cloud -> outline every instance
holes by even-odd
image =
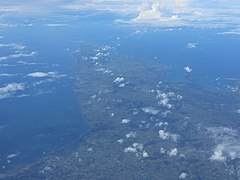
[[[124,143],[123,142],[123,139],[119,139],[116,141],[120,144]]]
[[[187,67],[184,67],[184,69],[187,73],[191,73],[192,72],[192,68],[188,67],[190,66],[185,66]]]
[[[26,88],[25,87],[23,83],[11,83],[3,87],[0,87],[0,99],[10,98],[13,95],[18,91],[22,91]]]
[[[167,151],[165,149],[161,147],[160,149],[160,153],[163,154]]]
[[[197,43],[188,43],[186,47],[190,49],[192,49],[197,48]]]
[[[159,130],[159,132],[158,133],[160,138],[164,140],[169,139],[173,140],[175,143],[178,139],[179,135],[178,134],[174,134],[167,132],[166,132],[163,130]]]
[[[142,153],[143,158],[148,158],[149,156],[147,152],[145,151],[143,151],[143,155]]]
[[[67,10],[80,11],[87,11],[91,10],[98,11],[102,11],[115,13],[128,14],[135,13],[136,9],[138,8],[139,2],[131,0],[121,0],[123,1],[117,0],[113,1],[105,0],[85,0],[84,2],[82,1],[76,1],[72,3],[67,3],[61,7]]]
[[[56,72],[36,72],[30,73],[26,76],[38,78],[49,77],[55,79],[57,79],[68,76],[64,74],[59,74],[59,73],[55,71]]]
[[[136,132],[131,132],[129,133],[128,133],[124,136],[127,138],[135,138],[136,136]]]
[[[9,47],[16,50],[22,50],[26,48],[26,46],[20,45],[15,43],[12,43],[8,44],[0,44],[0,48]]]
[[[219,146],[215,148],[217,149],[215,149],[213,154],[211,155],[210,160],[215,161],[223,161],[223,163],[226,159],[227,158],[223,156],[223,151],[224,147],[221,145],[217,145]]]
[[[142,148],[144,148],[143,144],[139,143],[133,143],[132,146],[125,148],[124,151],[126,153],[134,153],[137,157],[141,159],[142,158],[148,158],[149,156],[147,152]]]
[[[10,77],[17,76],[17,74],[13,74],[3,73],[1,75],[0,73],[0,77]]]
[[[138,151],[134,148],[132,147],[128,147],[124,149],[124,152],[127,153],[136,153]]]
[[[131,120],[129,119],[122,119],[121,123],[123,124],[127,124],[131,122]]]
[[[119,17],[115,19],[115,22],[120,23],[126,23],[132,25],[148,25],[162,27],[190,26],[199,27],[223,27],[231,25],[237,26],[239,24],[240,6],[239,0],[210,0],[206,1],[196,0],[121,0],[75,0],[71,1],[63,0],[55,1],[57,0],[44,0],[40,1],[32,0],[34,1],[26,0],[19,1],[13,0],[14,1],[1,0],[0,5],[0,13],[9,14],[13,16],[26,15],[36,16],[39,15],[55,15],[62,16],[67,15],[71,20],[70,16],[79,16],[79,11],[88,14],[86,15],[92,14],[99,15],[99,12],[113,13]]]
[[[177,148],[174,148],[172,149],[166,153],[170,156],[168,157],[171,157],[177,156],[178,151]]]
[[[183,172],[179,175],[179,179],[185,179],[187,177],[187,173]]]
[[[37,52],[34,51],[28,54],[29,53],[20,53],[7,56],[0,57],[0,62],[5,60],[15,58],[28,57],[32,57],[37,55]]]
[[[47,24],[44,26],[53,27],[64,27],[68,25],[64,24]]]
[[[229,25],[238,25],[238,17],[240,13],[239,9],[239,1],[232,1],[232,3],[220,0],[211,1],[189,0],[167,0],[169,1],[161,0],[148,0],[139,5],[138,11],[138,15],[130,20],[124,20],[121,22],[132,24],[144,24],[161,27],[191,26],[198,27],[221,27]]]
[[[240,29],[234,29],[236,30],[227,31],[219,33],[216,34],[223,35],[240,35]]]
[[[173,92],[163,93],[161,91],[157,90],[157,94],[156,98],[159,100],[158,105],[160,105],[165,107],[169,109],[170,109],[174,106],[168,102],[171,100],[175,100],[176,99],[180,100],[184,98],[183,97],[179,95],[177,95]]]
[[[227,160],[228,159],[233,160],[237,158],[240,158],[240,143],[239,139],[240,137],[240,133],[236,130],[230,129],[232,128],[222,127],[210,127],[212,128],[207,128],[207,129],[211,136],[215,141],[216,145],[210,158],[210,160],[215,161],[221,161],[223,162]]]
[[[36,72],[28,74],[29,77],[47,77],[50,75],[48,73],[42,72]]]
[[[159,113],[159,110],[156,109],[152,107],[146,107],[142,108],[142,111],[146,112],[144,113],[155,115]]]
[[[114,79],[114,83],[118,84],[124,82],[126,80],[122,77],[116,77],[118,78]]]

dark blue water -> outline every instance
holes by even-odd
[[[4,76],[0,76],[0,84],[1,88],[13,83],[19,83],[24,84],[24,90],[20,90],[12,93],[9,97],[0,100],[0,172],[3,173],[22,164],[33,162],[53,151],[77,139],[87,131],[88,127],[81,114],[77,97],[74,91],[75,82],[77,77],[74,68],[75,64],[75,60],[72,55],[72,51],[76,50],[75,44],[71,44],[71,39],[67,29],[53,29],[34,27],[20,27],[15,29],[2,30],[1,35],[5,37],[0,42],[5,44],[16,43],[27,46],[23,53],[30,53],[37,50],[38,56],[29,57],[11,58],[0,62],[3,65],[9,65],[0,67],[0,74],[6,73],[15,75],[10,77]],[[29,77],[28,74],[34,72],[55,72],[57,75],[53,77]],[[0,56],[4,56],[16,54],[15,50],[8,48],[1,48]]]

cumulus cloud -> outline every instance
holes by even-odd
[[[213,139],[215,140],[216,146],[213,150],[213,152],[210,158],[210,160],[215,161],[221,161],[223,162],[227,160],[227,159],[232,160],[237,159],[235,158],[240,158],[240,140],[239,142],[240,135],[238,131],[230,128],[224,127],[212,127],[207,129]]]
[[[213,154],[211,155],[210,160],[215,161],[225,161],[226,159],[227,158],[223,156],[223,152],[224,146],[222,145],[218,145],[215,149]]]
[[[171,100],[176,100],[176,99],[180,100],[184,98],[180,95],[177,95],[173,92],[163,93],[159,90],[157,90],[157,94],[156,98],[159,100],[158,105],[164,106],[165,107],[169,109],[170,109],[174,106],[168,102]],[[169,113],[169,111],[165,112],[167,111],[164,112]]]
[[[88,11],[93,14],[97,14],[99,11],[104,12],[111,12],[120,15],[121,19],[117,19],[116,22],[122,22],[130,24],[148,24],[156,26],[175,26],[213,27],[221,27],[229,25],[239,25],[239,16],[240,12],[239,10],[240,4],[239,0],[233,0],[229,1],[223,0],[210,0],[206,1],[194,0],[141,0],[137,1],[129,0],[114,0],[116,1],[102,0],[98,1],[92,0],[77,0],[71,1],[61,0],[57,1],[53,0],[44,0],[40,2],[23,0],[21,3],[15,0],[10,2],[6,0],[2,0],[0,3],[0,12],[9,13],[13,15],[26,14],[34,15],[35,14],[53,13],[70,14],[69,12],[84,12]],[[71,13],[73,16],[77,14]]]
[[[179,175],[179,179],[186,179],[187,175],[187,173],[183,172]]]
[[[124,82],[126,80],[122,77],[116,77],[118,78],[114,79],[114,83],[118,83],[117,84]]]
[[[221,27],[227,24],[231,23],[237,25],[237,17],[239,14],[239,8],[235,5],[240,3],[236,1],[232,3],[225,2],[221,0],[215,0],[214,3],[210,1],[186,0],[171,0],[167,1],[163,0],[150,0],[142,3],[138,8],[139,12],[137,17],[131,19],[128,23],[147,24],[158,26],[184,26],[207,27]],[[227,3],[228,8],[224,7]],[[212,8],[213,5],[216,8]],[[225,13],[225,16],[221,15]]]
[[[128,147],[124,149],[124,152],[127,153],[136,153],[137,152],[136,148],[130,147]]]
[[[169,139],[173,140],[175,143],[178,139],[179,135],[170,133],[168,132],[163,131],[165,130],[159,130],[159,137],[164,140]]]
[[[148,158],[149,156],[147,152],[142,148],[144,148],[143,144],[139,143],[133,143],[132,146],[125,148],[124,151],[126,153],[133,153],[139,158]]]
[[[25,87],[23,83],[11,83],[3,87],[0,87],[0,99],[10,98],[13,95],[18,91],[21,91],[25,89]]]
[[[116,141],[120,144],[124,143],[123,142],[123,139],[119,139]]]
[[[160,153],[163,154],[167,151],[165,149],[161,147],[160,149]]]
[[[126,134],[125,137],[128,138],[135,138],[136,136],[136,132],[130,132]]]
[[[143,158],[148,158],[149,156],[147,152],[145,151],[143,151],[143,155],[142,153]]]
[[[171,157],[177,156],[178,151],[177,148],[174,148],[172,149],[166,153],[170,156],[168,157]]]
[[[184,67],[184,69],[187,73],[191,73],[192,72],[192,68],[188,67],[190,66],[185,66],[187,67]]]

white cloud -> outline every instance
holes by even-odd
[[[234,29],[236,30],[227,31],[219,33],[217,34],[222,35],[240,35],[240,29]]]
[[[23,83],[11,83],[5,86],[0,88],[0,99],[10,98],[13,95],[18,91],[21,91],[25,89],[25,87]]]
[[[10,77],[17,76],[17,74],[13,74],[3,73],[1,75],[0,73],[0,77]]]
[[[210,160],[214,161],[225,161],[228,159],[235,160],[233,159],[240,158],[240,140],[239,142],[240,135],[238,131],[230,128],[222,127],[210,127],[212,128],[207,128],[208,131],[215,141],[216,142],[216,146],[213,150],[213,152],[210,158]]]
[[[28,76],[33,77],[45,77],[49,76],[49,74],[44,72],[36,72],[28,74]]]
[[[139,143],[133,143],[131,147],[128,147],[124,149],[124,152],[127,153],[134,153],[137,157],[141,159],[142,158],[147,158],[149,157],[148,153],[144,150],[143,149],[143,144]]]
[[[124,143],[123,142],[123,139],[119,139],[116,141],[120,144]]]
[[[168,102],[171,100],[175,100],[177,99],[179,100],[183,99],[183,97],[179,95],[177,95],[173,92],[163,93],[159,90],[157,90],[157,94],[156,98],[159,99],[158,105],[164,106],[165,107],[169,109],[170,109],[174,106]],[[168,113],[169,113],[169,111],[165,112]]]
[[[72,17],[76,15],[75,11],[80,12],[84,12],[88,11],[88,14],[98,15],[99,11],[104,12],[111,12],[120,15],[121,19],[115,22],[122,22],[130,24],[146,24],[165,27],[168,26],[183,26],[206,27],[221,27],[229,25],[238,25],[239,23],[240,5],[239,0],[210,0],[206,1],[196,0],[124,0],[79,0],[69,1],[61,0],[57,1],[53,0],[42,0],[41,2],[31,1],[21,1],[20,5],[19,2],[2,0],[0,3],[0,12],[15,15],[38,15],[58,13],[62,15],[65,13],[69,15],[71,11]]]
[[[169,139],[173,140],[175,143],[178,139],[179,135],[170,133],[168,132],[163,131],[165,130],[159,130],[159,134],[158,132],[160,138],[164,140]]]
[[[81,1],[76,1],[73,3],[69,3],[65,5],[61,6],[64,8],[69,10],[78,11],[92,10],[97,11],[106,11],[116,13],[127,14],[131,13],[135,13],[137,8],[138,8],[138,2],[131,0],[121,0],[123,1],[117,0],[113,1],[105,0],[97,0],[89,1],[87,0],[83,2]]]
[[[146,108],[142,108],[142,111],[146,112],[144,113],[155,115],[159,113],[159,110],[156,109],[152,107],[144,107]]]
[[[136,132],[130,132],[126,134],[125,137],[128,138],[135,138],[136,136]]]
[[[179,179],[185,179],[187,177],[187,173],[183,172],[179,175]]]
[[[187,67],[184,67],[184,69],[187,73],[191,73],[192,71],[192,70],[189,66],[185,66]]]
[[[36,72],[30,73],[26,76],[39,78],[48,77],[55,79],[61,78],[64,77],[68,76],[64,74],[59,74],[59,73],[55,71],[56,72]]]
[[[137,152],[136,148],[128,147],[124,149],[124,152],[127,153],[136,153]]]
[[[47,24],[44,26],[53,27],[63,27],[68,25],[65,24]]]
[[[159,137],[164,140],[169,138],[169,136],[167,132],[164,132],[164,130],[159,130]]]
[[[166,153],[170,156],[168,157],[171,157],[177,156],[178,151],[177,148],[174,148],[172,149]]]
[[[124,82],[126,80],[122,77],[117,77],[114,81],[114,83],[118,84]]]
[[[123,124],[127,124],[131,122],[131,120],[129,119],[122,119],[121,123]]]
[[[122,22],[132,24],[144,24],[162,27],[190,26],[199,27],[210,27],[208,28],[217,27],[223,27],[229,25],[238,25],[239,23],[238,17],[240,13],[239,2],[235,0],[230,3],[225,1],[219,0],[212,1],[188,0],[150,0],[144,1],[142,3],[136,11],[138,15],[130,20],[119,20],[116,22]]]
[[[143,148],[143,144],[139,143],[133,143],[133,145],[132,146],[138,150],[141,150],[142,152]]]
[[[19,155],[19,153],[15,153],[17,154],[9,154],[7,157],[7,159],[10,159],[15,157]]]
[[[186,47],[190,49],[192,49],[197,48],[197,43],[188,43]]]
[[[37,54],[37,52],[32,52],[28,54],[26,53],[20,53],[7,56],[0,57],[0,62],[5,60],[14,58],[29,57],[36,56]]]
[[[225,161],[226,159],[227,158],[223,156],[223,152],[221,151],[225,148],[221,145],[219,145],[215,150],[213,154],[211,155],[210,160],[215,161]]]
[[[165,149],[161,147],[160,149],[160,153],[163,154],[167,151]]]
[[[148,158],[149,156],[147,152],[145,151],[143,151],[143,155],[142,153],[143,158]]]
[[[8,44],[0,44],[0,48],[6,47],[10,47],[10,48],[18,50],[22,50],[26,48],[26,46],[20,45],[15,43],[12,43]]]

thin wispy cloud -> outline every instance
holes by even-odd
[[[14,58],[28,57],[32,57],[37,55],[37,52],[34,51],[30,53],[21,53],[13,54],[8,56],[4,56],[0,57],[0,62],[6,60]]]
[[[23,91],[25,89],[25,85],[22,83],[11,83],[9,84],[5,85],[7,86],[0,87],[0,99],[4,99],[9,98],[14,95],[17,91]]]

